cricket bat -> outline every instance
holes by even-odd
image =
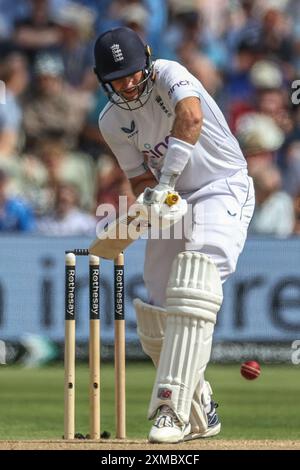
[[[109,224],[103,232],[101,232],[99,238],[94,241],[89,248],[89,253],[102,258],[113,260],[132,243],[148,230],[149,225],[147,221],[140,221],[138,217],[130,217],[127,213]]]
[[[89,253],[102,258],[113,260],[132,243],[143,235],[147,231],[150,226],[149,221],[142,217],[140,212],[137,211],[135,215],[124,214],[111,223],[100,233],[98,238],[93,242],[89,248]],[[176,204],[180,198],[177,193],[170,193],[167,197],[165,203],[169,206]]]

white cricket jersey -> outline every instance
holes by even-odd
[[[239,145],[229,128],[223,114],[214,100],[203,87],[201,83],[182,66],[176,62],[165,60],[157,60],[154,65],[156,76],[153,89],[150,98],[142,108],[132,111],[122,109],[109,102],[99,116],[99,128],[105,140],[118,160],[119,164],[129,178],[143,174],[145,170],[145,162],[158,179],[168,145],[168,141],[175,117],[175,106],[180,100],[193,96],[200,98],[203,115],[203,125],[199,139],[195,146],[191,157],[177,181],[175,189],[180,192],[192,192],[219,179],[229,177],[247,165]]]

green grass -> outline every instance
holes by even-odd
[[[213,385],[215,393],[214,399],[219,402],[219,412],[222,422],[222,432],[219,438],[226,439],[300,439],[300,414],[299,399],[300,377],[299,366],[263,366],[261,377],[253,382],[247,381],[239,375],[239,366],[219,366],[211,365],[208,370],[207,377]],[[63,366],[37,369],[27,369],[9,366],[0,366],[0,439],[61,439],[63,432]],[[148,363],[127,364],[127,420],[128,438],[146,438],[150,424],[146,419],[147,409],[154,377],[153,367]],[[102,430],[108,430],[114,437],[114,368],[110,365],[103,365],[101,378],[102,392],[101,408],[102,412]],[[84,433],[88,433],[88,366],[78,366],[76,372],[76,431]]]

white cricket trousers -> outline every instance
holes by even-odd
[[[240,170],[232,176],[215,181],[195,192],[181,195],[190,205],[192,222],[190,230],[179,239],[148,239],[146,250],[146,254],[144,270],[144,279],[149,298],[149,303],[158,306],[164,307],[166,289],[173,260],[178,253],[189,250],[203,253],[211,257],[218,268],[222,282],[225,282],[229,275],[235,271],[239,255],[243,249],[247,234],[248,227],[253,214],[255,202],[253,183],[246,170]]]

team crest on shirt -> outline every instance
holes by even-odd
[[[126,134],[128,134],[128,138],[130,138],[137,134],[138,133],[138,129],[136,129],[136,125],[134,120],[132,120],[129,128],[125,127],[121,127],[121,130]]]

